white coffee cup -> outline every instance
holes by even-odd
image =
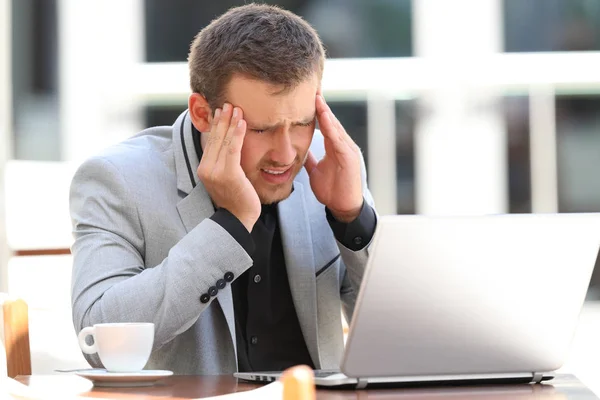
[[[134,372],[141,371],[146,364],[150,356],[154,339],[154,323],[105,323],[103,324],[96,324],[92,327],[87,327],[81,330],[78,336],[80,346],[83,352],[87,354],[92,354],[97,353],[102,363],[107,370],[111,372]],[[93,336],[94,344],[90,346],[86,342],[86,336]]]

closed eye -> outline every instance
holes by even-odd
[[[259,128],[249,128],[247,129],[255,133],[262,134],[274,128],[257,129]],[[313,124],[314,120],[309,120],[311,121],[300,123],[294,123],[294,126],[305,127],[309,127]]]

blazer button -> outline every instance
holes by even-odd
[[[210,298],[211,297],[207,294],[205,293],[201,295],[200,298],[201,303],[205,303],[204,304],[209,302]]]
[[[219,279],[218,281],[217,279],[216,285],[218,289],[224,289],[226,285],[226,283],[224,279]]]
[[[234,279],[234,274],[231,272],[226,272],[224,276],[225,281],[228,282],[232,282]]]
[[[212,297],[216,296],[218,292],[218,290],[215,286],[211,286],[208,290],[208,294]]]
[[[354,238],[353,241],[355,245],[361,245],[363,241],[363,238],[359,236],[358,236]]]

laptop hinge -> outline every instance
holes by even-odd
[[[543,376],[544,376],[543,373],[538,372],[534,372],[533,375],[532,379],[532,383],[538,383],[542,382]]]
[[[356,389],[362,389],[366,388],[368,384],[368,380],[364,378],[358,378],[357,381]]]

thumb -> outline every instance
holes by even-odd
[[[314,373],[312,369],[305,365],[297,365],[284,371],[280,379],[283,385],[283,400],[315,400],[316,396],[316,389],[314,381]]]

